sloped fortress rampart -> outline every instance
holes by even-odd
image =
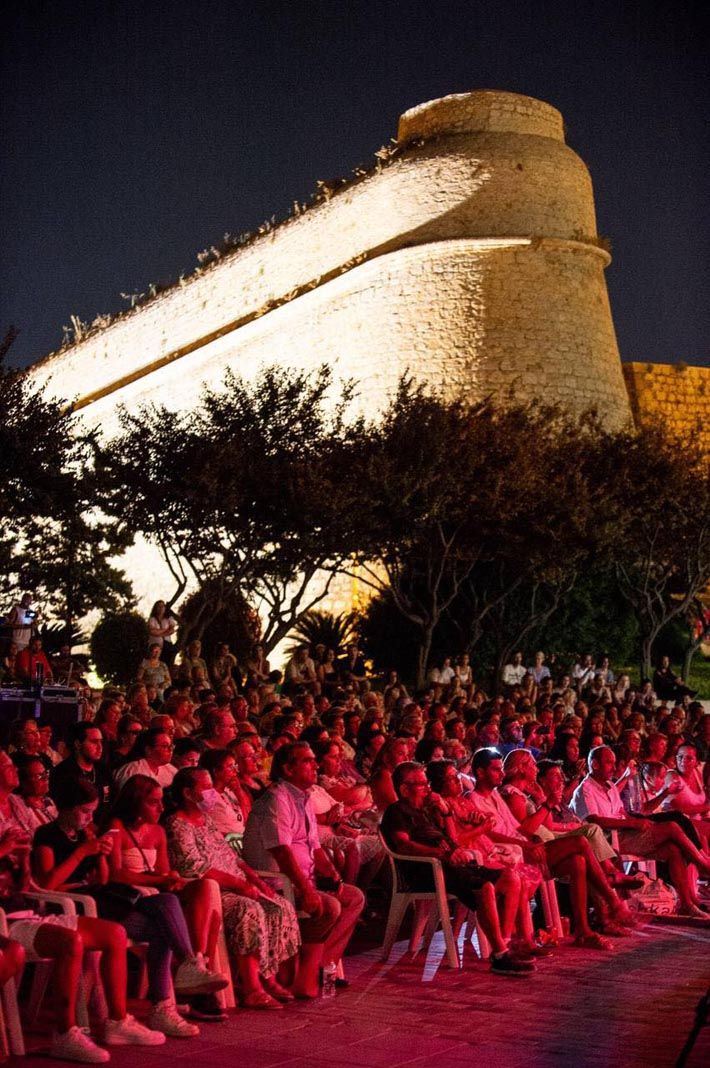
[[[359,380],[361,407],[371,412],[381,407],[403,371],[454,394],[541,397],[578,411],[594,404],[612,427],[631,417],[603,274],[610,257],[598,242],[591,182],[586,166],[565,143],[561,113],[541,101],[505,92],[482,91],[448,97],[415,107],[401,117],[398,134],[401,150],[391,160],[253,242],[35,366],[32,377],[51,391],[77,401],[89,423],[113,430],[118,406],[157,401],[178,409],[193,405],[201,383],[220,384],[227,366],[248,379],[262,366],[277,363],[309,370],[327,361],[339,375]]]

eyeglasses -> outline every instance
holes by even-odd
[[[49,773],[45,771],[41,773],[35,774],[31,774],[27,776],[28,780],[35,781],[45,781],[49,780]]]
[[[416,788],[428,788],[429,785],[427,781],[417,780],[404,780],[401,785],[407,785]]]

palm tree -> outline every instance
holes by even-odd
[[[346,645],[351,641],[357,639],[357,628],[358,618],[355,613],[341,613],[337,615],[323,611],[314,610],[305,614],[290,633],[293,642],[286,652],[291,656],[296,648],[306,643],[312,648],[321,643],[327,649],[333,648],[337,657],[344,654]]]

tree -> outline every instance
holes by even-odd
[[[263,372],[251,386],[228,372],[221,391],[204,390],[195,411],[172,413],[164,407],[149,407],[135,414],[122,414],[122,434],[105,448],[102,459],[105,509],[133,536],[142,535],[159,547],[181,593],[189,586],[212,591],[192,623],[195,634],[218,614],[237,590],[260,610],[264,625],[261,639],[268,652],[324,597],[343,558],[353,551],[358,520],[358,489],[347,476],[349,457],[362,432],[362,424],[344,420],[353,392],[347,385],[337,396],[327,367],[312,375],[276,368]]]
[[[93,632],[90,645],[92,659],[100,676],[115,685],[124,686],[130,683],[135,678],[138,667],[147,652],[149,637],[148,625],[145,619],[137,613],[130,611],[105,614]]]
[[[380,592],[388,592],[401,614],[419,630],[416,682],[421,686],[437,628],[447,619],[457,627],[462,648],[471,651],[480,639],[487,617],[497,610],[501,626],[506,604],[523,586],[531,591],[526,612],[516,618],[511,640],[517,642],[551,615],[561,596],[572,586],[582,562],[610,528],[608,519],[601,520],[602,493],[590,487],[592,458],[602,432],[593,416],[576,423],[556,409],[539,405],[496,407],[489,402],[473,405],[429,395],[404,379],[380,426],[372,428],[370,446],[359,481],[369,504],[368,542],[361,553],[359,577]]]
[[[681,442],[658,427],[645,426],[621,435],[611,442],[607,457],[608,477],[624,507],[620,520],[623,530],[615,566],[620,591],[632,606],[639,624],[641,672],[643,677],[651,677],[654,645],[663,627],[675,619],[685,619],[699,595],[710,581],[710,463],[699,442],[699,437]]]
[[[688,634],[687,643],[684,651],[682,675],[687,682],[695,654],[702,645],[710,641],[710,608],[698,598],[691,604],[688,615]]]
[[[33,388],[25,373],[7,368],[4,359],[15,335],[11,329],[0,347],[0,587],[6,595],[20,584],[34,590],[48,615],[60,618],[69,626],[93,608],[117,606],[130,598],[130,583],[109,560],[124,547],[116,527],[95,511],[96,500],[93,473],[93,437],[83,432],[69,405],[45,398]]]
[[[290,635],[294,641],[287,653],[293,655],[298,648],[305,643],[312,648],[322,644],[326,650],[333,649],[337,657],[344,654],[348,643],[357,639],[358,618],[355,613],[341,613],[337,615],[326,611],[314,610],[302,616]]]

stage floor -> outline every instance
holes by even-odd
[[[468,945],[463,969],[457,973],[437,964],[440,936],[433,943],[427,966],[396,961],[404,953],[405,943],[396,945],[390,964],[383,966],[376,951],[360,952],[345,961],[351,986],[332,1000],[298,1004],[273,1012],[236,1010],[225,1025],[203,1025],[199,1040],[171,1041],[159,1049],[114,1048],[111,1063],[117,1068],[184,1068],[191,1063],[209,1068],[416,1068],[576,1068],[672,1068],[693,1024],[695,1008],[710,984],[710,929],[652,925],[626,939],[617,939],[611,955],[560,947],[528,981],[493,976]],[[710,1065],[710,1026],[701,1031],[687,1068]],[[27,1068],[50,1063],[35,1053],[47,1040],[30,1035],[31,1056],[16,1064]]]

